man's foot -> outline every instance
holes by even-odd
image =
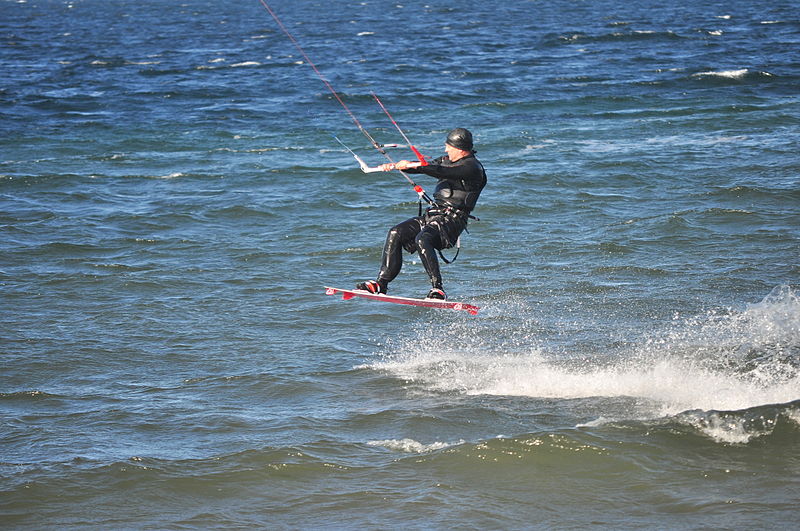
[[[356,289],[367,291],[374,294],[386,294],[387,290],[386,286],[377,281],[373,281],[369,281],[361,282],[356,285]]]
[[[431,299],[447,300],[446,299],[446,295],[443,289],[439,288],[433,288],[428,294],[426,298]]]

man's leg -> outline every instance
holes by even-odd
[[[433,288],[440,290],[442,289],[442,280],[438,260],[436,254],[436,249],[442,247],[439,229],[432,225],[427,225],[416,237],[415,241],[420,258],[429,277]]]
[[[401,270],[403,261],[402,252],[404,248],[412,247],[412,243],[419,232],[422,225],[419,218],[411,218],[395,226],[388,232],[383,251],[381,267],[377,280],[381,285],[385,293],[387,284],[395,279]]]

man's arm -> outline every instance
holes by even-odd
[[[399,170],[403,171],[421,167],[421,163],[418,161],[414,161],[402,160],[395,163],[386,163],[378,166],[381,170],[386,172],[394,170]]]

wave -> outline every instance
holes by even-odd
[[[718,82],[743,81],[759,81],[771,79],[775,77],[773,74],[763,71],[752,71],[747,68],[740,69],[698,72],[691,75],[691,78],[701,80],[709,80]]]
[[[566,356],[546,352],[535,344],[536,336],[528,332],[534,324],[520,326],[520,330],[505,337],[484,339],[478,326],[470,330],[453,326],[452,337],[442,337],[442,331],[420,332],[411,341],[389,342],[384,359],[372,365],[373,369],[386,371],[429,392],[471,395],[517,396],[569,400],[592,398],[605,398],[606,410],[594,414],[611,418],[650,419],[676,416],[688,411],[741,411],[770,404],[789,404],[800,399],[800,298],[790,286],[778,287],[760,303],[747,306],[743,311],[719,310],[682,320],[677,315],[666,331],[642,338],[625,352],[610,359],[603,355]]]
[[[368,441],[367,446],[383,447],[390,450],[408,453],[427,453],[448,448],[460,444],[464,444],[464,440],[454,443],[436,442],[425,444],[408,438],[402,439],[393,439]]]
[[[786,404],[771,404],[733,411],[703,410],[692,410],[661,418],[642,421],[619,420],[603,417],[575,426],[580,429],[619,430],[644,432],[664,438],[681,437],[694,435],[713,442],[728,445],[743,445],[759,441],[764,442],[769,441],[779,444],[796,442],[800,433],[800,399]]]
[[[27,391],[4,392],[0,392],[0,400],[4,401],[9,400],[17,401],[49,399],[59,399],[64,397],[39,390],[25,390]]]
[[[740,411],[690,411],[684,412],[674,417],[674,423],[685,426],[719,443],[732,444],[745,444],[755,440],[772,436],[779,439],[794,438],[793,434],[797,434],[800,427],[800,400],[789,403],[755,407]]]
[[[713,188],[709,191],[704,191],[698,194],[698,197],[709,196],[713,198],[718,197],[722,199],[730,199],[752,201],[759,201],[779,199],[795,199],[800,200],[800,190],[789,187],[775,186],[768,187],[764,186],[735,185],[726,187],[717,187]]]
[[[543,37],[543,45],[548,46],[556,46],[570,44],[616,43],[617,42],[626,43],[630,42],[673,41],[686,38],[672,31],[638,30],[631,30],[627,31],[616,31],[598,34],[590,34],[583,32],[577,32],[569,34],[561,34],[552,33],[548,34]]]
[[[641,460],[650,460],[655,452],[672,452],[678,443],[683,454],[690,448],[698,449],[712,445],[739,446],[758,443],[768,444],[775,448],[785,448],[796,443],[800,434],[800,400],[788,404],[761,406],[738,412],[712,411],[688,411],[675,416],[647,421],[615,421],[603,418],[570,428],[532,432],[511,436],[498,436],[476,441],[436,442],[425,444],[409,438],[369,441],[366,445],[414,455],[408,457],[416,463],[450,462],[448,466],[456,466],[452,461],[459,461],[463,465],[480,462],[515,462],[521,465],[541,462],[550,466],[571,465],[580,468],[581,463],[625,461],[629,466]],[[687,447],[683,441],[688,437],[695,437],[694,445]],[[642,434],[647,434],[649,444],[641,445]]]
[[[674,470],[686,465],[680,461],[690,454],[712,450],[722,444],[723,448],[733,446],[769,447],[781,452],[795,444],[800,434],[800,401],[789,405],[754,408],[744,413],[710,412],[688,412],[673,418],[650,422],[604,422],[579,426],[577,429],[526,433],[508,437],[499,436],[481,441],[466,442],[429,449],[411,444],[409,449],[403,446],[402,451],[416,453],[411,459],[426,466],[444,463],[451,468],[469,468],[477,464],[492,463],[496,464],[511,463],[517,466],[534,466],[538,464],[562,470],[568,468],[576,475],[591,475],[596,466],[616,468],[619,473],[650,467],[653,459],[662,461],[674,459]],[[648,444],[642,444],[641,435],[646,433]],[[687,438],[694,438],[691,445],[687,446]],[[729,457],[728,453],[722,453],[719,458]]]

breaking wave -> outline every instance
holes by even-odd
[[[463,444],[464,440],[454,443],[436,442],[425,444],[409,438],[402,439],[392,439],[371,441],[367,442],[367,446],[383,447],[390,450],[408,453],[426,453],[434,451],[446,449],[456,444]]]
[[[676,317],[665,332],[644,339],[613,360],[599,359],[563,360],[515,338],[510,346],[489,347],[478,339],[478,333],[468,334],[466,347],[442,349],[441,343],[415,340],[413,344],[388,345],[390,352],[372,366],[420,386],[428,392],[454,392],[469,395],[503,395],[555,399],[602,398],[616,400],[602,416],[608,419],[656,419],[668,417],[690,425],[721,441],[734,442],[751,438],[771,426],[767,421],[756,429],[757,422],[748,417],[729,413],[778,404],[790,404],[800,399],[800,297],[791,287],[783,286],[776,289],[759,303],[749,305],[743,310],[718,310],[686,319]],[[791,406],[770,417],[797,421],[797,407]],[[619,409],[618,402],[634,398],[637,406]]]

